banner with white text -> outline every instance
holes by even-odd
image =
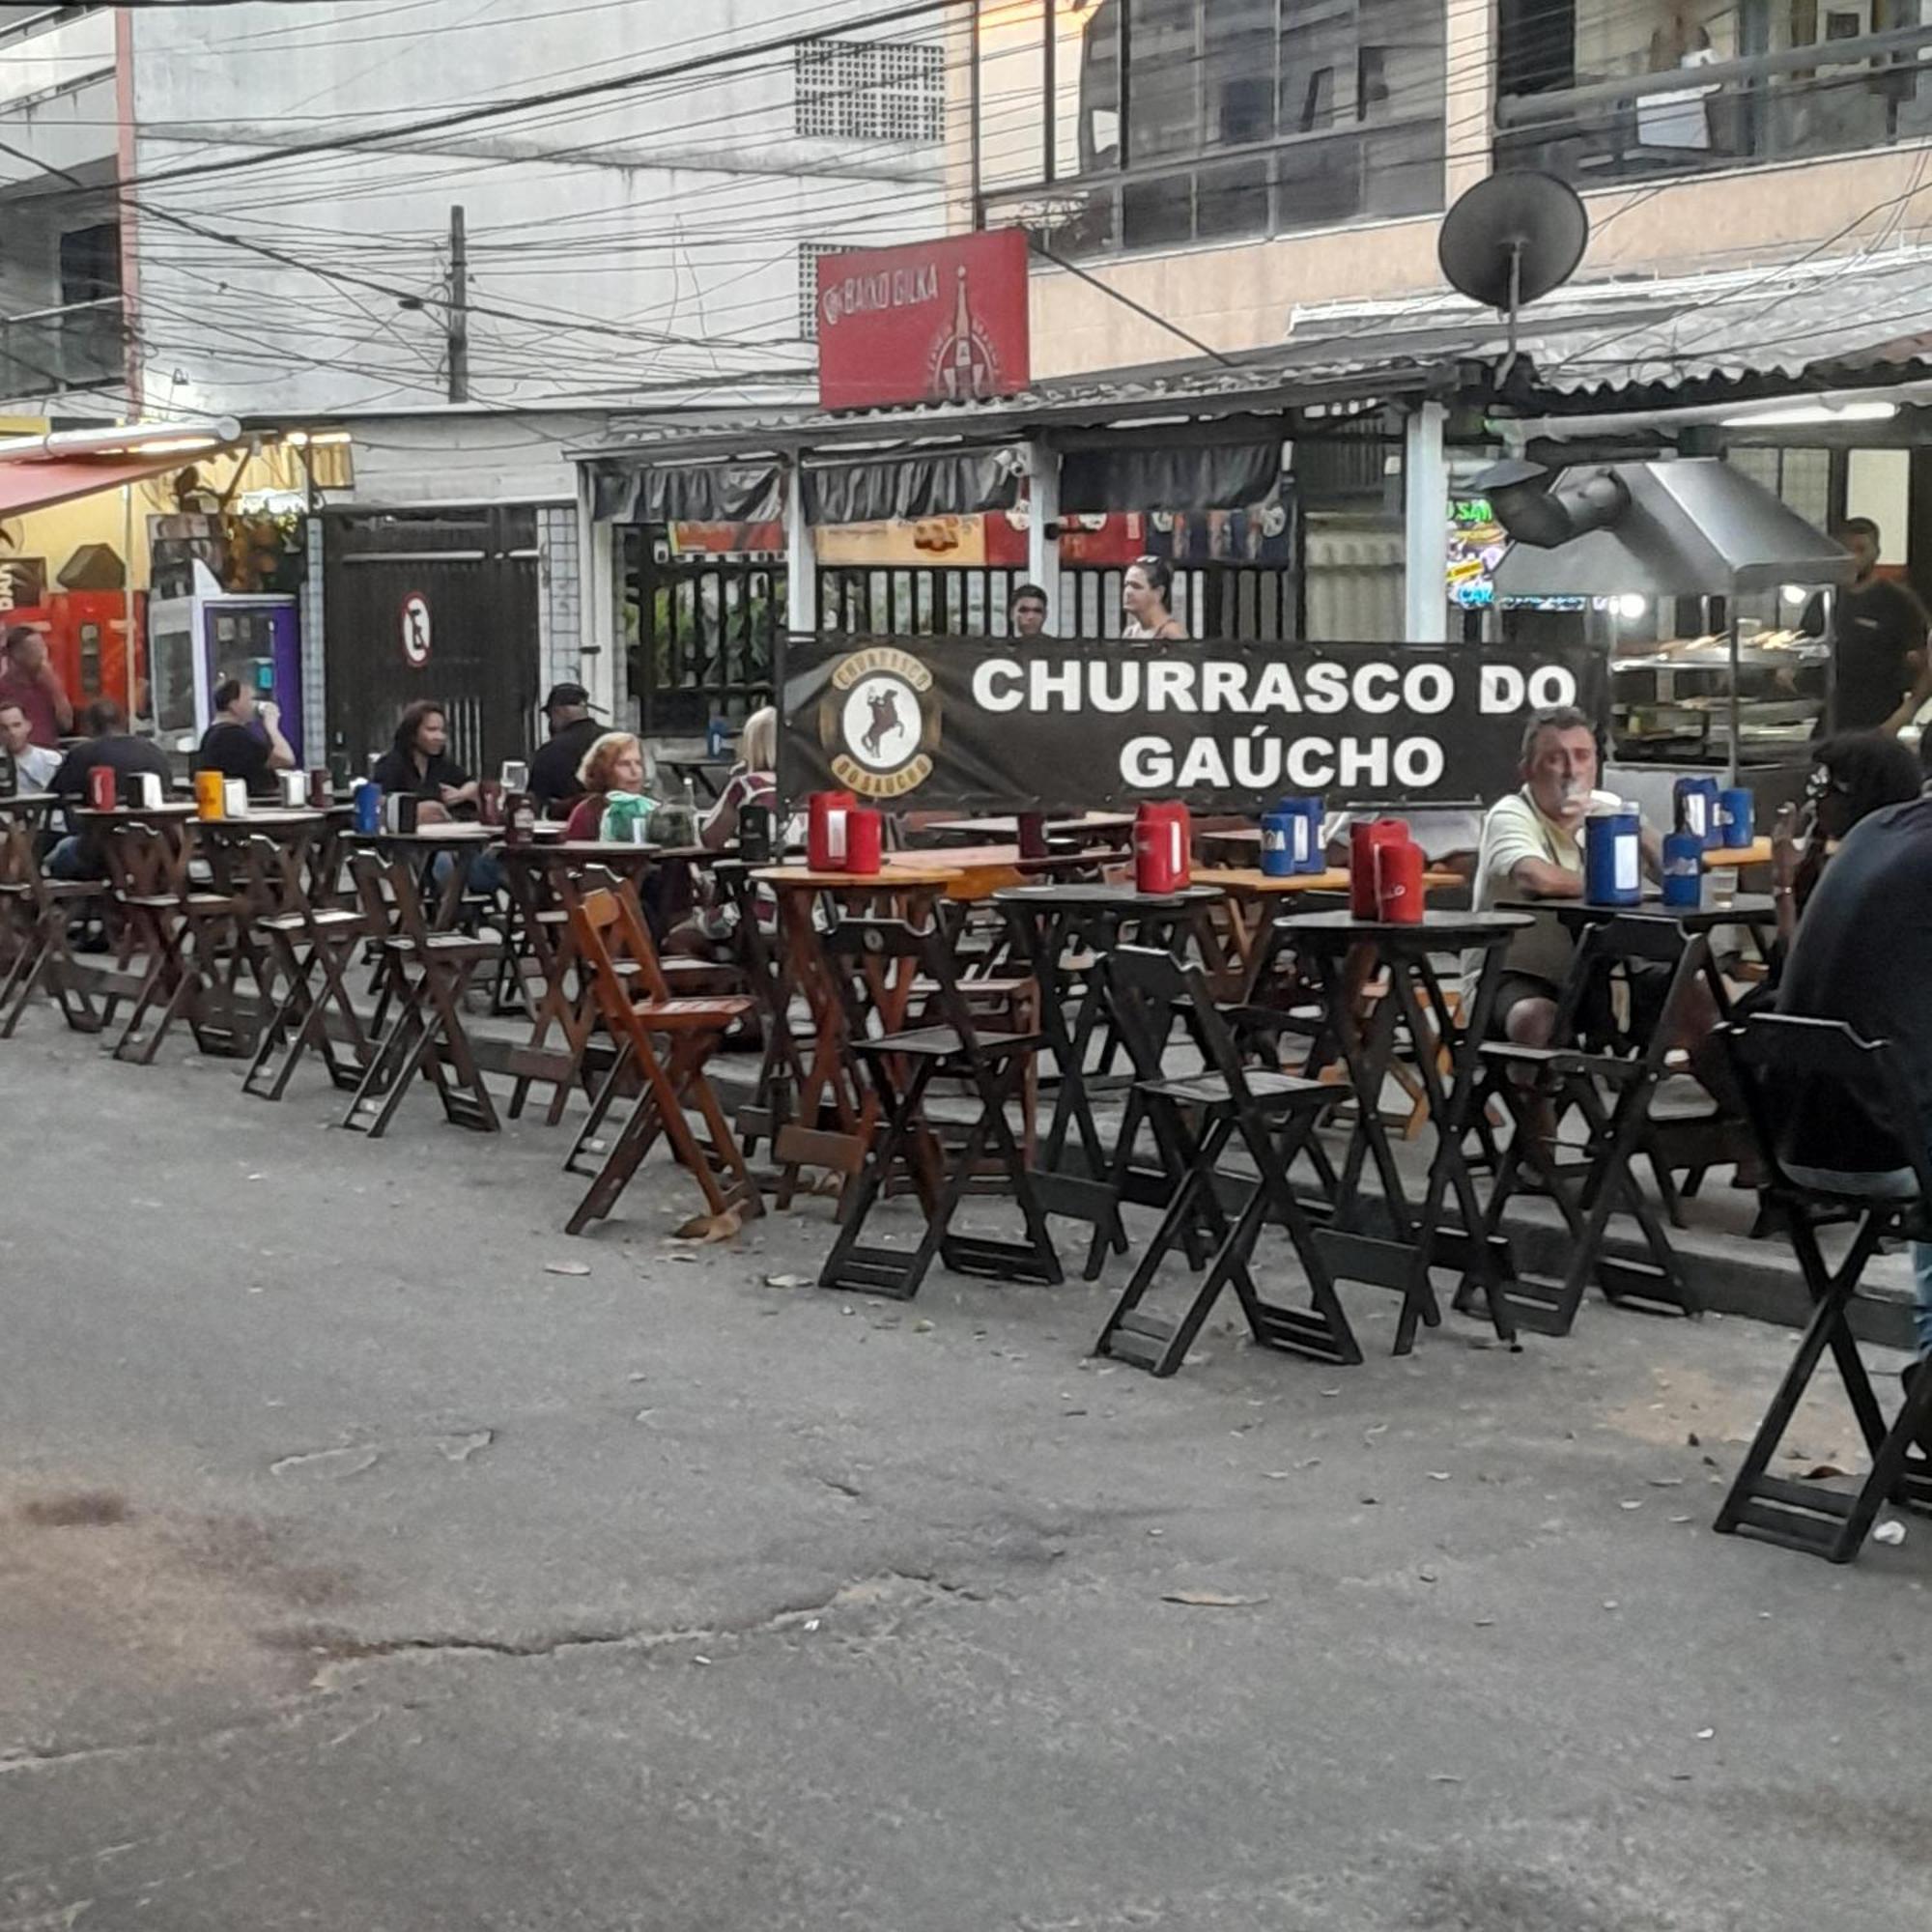
[[[1067,810],[1130,808],[1146,799],[1184,799],[1195,808],[1253,811],[1279,795],[1321,795],[1332,805],[1486,804],[1517,784],[1522,728],[1533,713],[1571,705],[1601,724],[1607,685],[1604,652],[1584,646],[1522,652],[1457,644],[1135,643],[1130,641],[838,638],[790,639],[782,671],[780,780],[786,798],[839,787],[891,810]]]

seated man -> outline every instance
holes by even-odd
[[[68,801],[68,835],[57,843],[48,859],[48,872],[56,878],[101,878],[105,872],[99,853],[89,849],[73,817],[71,802],[86,799],[91,770],[105,765],[118,774],[151,772],[160,779],[165,792],[173,778],[167,756],[152,740],[131,736],[123,709],[111,699],[99,699],[88,706],[85,723],[89,736],[67,752],[47,789]]]
[[[1584,895],[1583,823],[1593,804],[1615,805],[1615,795],[1597,791],[1598,753],[1594,727],[1581,712],[1567,707],[1534,715],[1523,732],[1520,770],[1523,785],[1492,806],[1484,820],[1474,880],[1472,906],[1480,912],[1523,899],[1581,899]],[[1520,1045],[1543,1046],[1550,1040],[1560,991],[1574,957],[1574,943],[1554,915],[1540,915],[1511,941],[1504,959],[1493,1022],[1495,1033]],[[1653,999],[1661,1005],[1662,990],[1654,972],[1634,975],[1633,995],[1641,1007]],[[1657,837],[1646,827],[1642,833],[1646,869],[1655,876],[1662,855]],[[1475,952],[1464,964],[1472,980],[1481,965],[1482,954]]]
[[[0,745],[12,758],[17,778],[17,789],[23,793],[43,792],[62,762],[62,753],[57,750],[35,744],[32,738],[33,727],[24,708],[14,700],[0,700]]]
[[[279,728],[279,708],[271,701],[258,703],[254,688],[233,677],[222,680],[213,693],[214,714],[196,753],[194,771],[218,771],[226,778],[243,781],[251,794],[274,794],[273,774],[295,766],[295,753]]]
[[[1924,993],[1932,979],[1932,796],[1882,809],[1853,826],[1816,885],[1788,956],[1776,1002],[1779,1013],[1846,1022],[1861,1038],[1889,1043],[1918,1109],[1921,1134],[1932,1141],[1932,1007]],[[1911,1186],[1911,1176],[1898,1168],[1898,1151],[1881,1141],[1861,1117],[1842,1120],[1814,1109],[1793,1120],[1787,1170],[1798,1181],[1881,1194]],[[1932,1244],[1913,1243],[1918,1364],[1932,1356]]]
[[[528,791],[540,816],[566,816],[553,808],[570,806],[585,792],[578,772],[587,752],[605,729],[593,716],[587,689],[580,684],[566,683],[554,686],[543,702],[551,732],[547,741],[529,759]]]

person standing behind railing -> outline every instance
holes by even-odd
[[[1127,620],[1121,636],[1129,640],[1170,639],[1184,640],[1189,636],[1185,625],[1172,614],[1173,569],[1165,559],[1145,555],[1128,568],[1123,582],[1122,602]]]

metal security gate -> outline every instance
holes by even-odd
[[[820,573],[820,613],[829,626],[856,635],[1003,636],[1011,595],[1028,575],[1021,567],[828,568]],[[1270,639],[1297,636],[1293,572],[1275,566],[1218,563],[1181,566],[1175,573],[1175,608],[1195,639],[1238,638]],[[1083,638],[1118,637],[1124,621],[1122,600],[1123,567],[1081,565],[1061,568],[1058,634]]]
[[[529,506],[327,512],[324,531],[327,750],[360,775],[372,753],[387,750],[404,706],[422,697],[443,705],[450,725],[452,756],[474,776],[494,772],[503,759],[526,755],[535,727],[539,668],[539,572],[536,510]]]
[[[669,558],[659,531],[647,526],[632,526],[623,531],[626,619],[633,641],[629,664],[630,683],[645,736],[700,737],[713,718],[740,720],[771,700],[778,640],[785,622],[786,574],[784,561],[747,556]]]
[[[783,558],[757,555],[670,557],[661,529],[632,525],[621,531],[630,683],[645,736],[698,737],[713,718],[740,720],[770,699],[777,642],[786,624],[786,573]],[[854,636],[1004,636],[1010,596],[1028,574],[1017,566],[825,566],[819,573],[819,611],[824,627]],[[1283,639],[1301,635],[1294,571],[1277,566],[1218,562],[1181,567],[1176,574],[1176,608],[1194,638]],[[1059,633],[1070,637],[1118,637],[1122,626],[1122,566],[1062,568]]]

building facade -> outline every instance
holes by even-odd
[[[1752,0],[988,0],[979,9],[975,126],[965,193],[983,223],[1023,222],[1038,246],[1031,292],[1037,374],[1045,378],[1326,340],[1371,355],[1395,326],[1448,307],[1435,246],[1443,211],[1490,173],[1527,166],[1558,174],[1582,195],[1592,235],[1574,291],[1626,300],[1656,288],[1687,319],[1709,307],[1725,327],[1685,327],[1687,346],[1723,336],[1741,367],[1776,355],[1787,296],[1810,301],[1818,275],[1910,258],[1932,216],[1932,23],[1871,0],[1837,11]],[[1302,475],[1312,606],[1350,628],[1394,617],[1401,461],[1350,463],[1330,449]],[[1908,545],[1932,504],[1932,478],[1897,431],[1739,457],[1814,519],[1866,513],[1885,529],[1886,558],[1932,591],[1932,544]],[[1848,281],[1844,303],[1909,337],[1932,316],[1932,301],[1868,297]],[[1627,335],[1592,347],[1571,375],[1613,388],[1634,359]],[[1763,314],[1755,329],[1737,313],[1754,290]]]
[[[328,554],[331,520],[395,513],[405,558],[448,511],[512,510],[535,546],[535,599],[521,599],[500,646],[527,661],[521,690],[578,669],[613,701],[626,684],[616,618],[582,611],[579,572],[599,539],[577,516],[576,474],[561,452],[620,406],[684,410],[785,403],[810,394],[815,258],[826,249],[911,239],[949,226],[948,151],[960,64],[957,9],[765,0],[620,0],[593,9],[433,0],[422,6],[244,5],[218,8],[0,7],[0,414],[65,421],[221,418],[347,435],[354,487],[329,493],[317,551]],[[452,553],[475,548],[462,516],[445,520]]]
[[[1582,192],[1594,231],[1584,273],[1592,277],[1667,275],[1781,261],[1806,249],[1851,254],[1917,236],[1932,211],[1924,156],[1932,132],[1932,29],[1870,0],[1842,9],[1698,0],[991,0],[981,8],[972,187],[986,222],[1024,221],[1057,253],[1199,341],[1224,352],[1281,343],[1300,308],[1422,295],[1441,288],[1435,248],[1440,214],[1465,188],[1499,167],[1540,167],[1564,176]],[[1038,374],[1148,363],[1180,353],[1175,334],[1077,276],[1041,268],[1035,285]]]

